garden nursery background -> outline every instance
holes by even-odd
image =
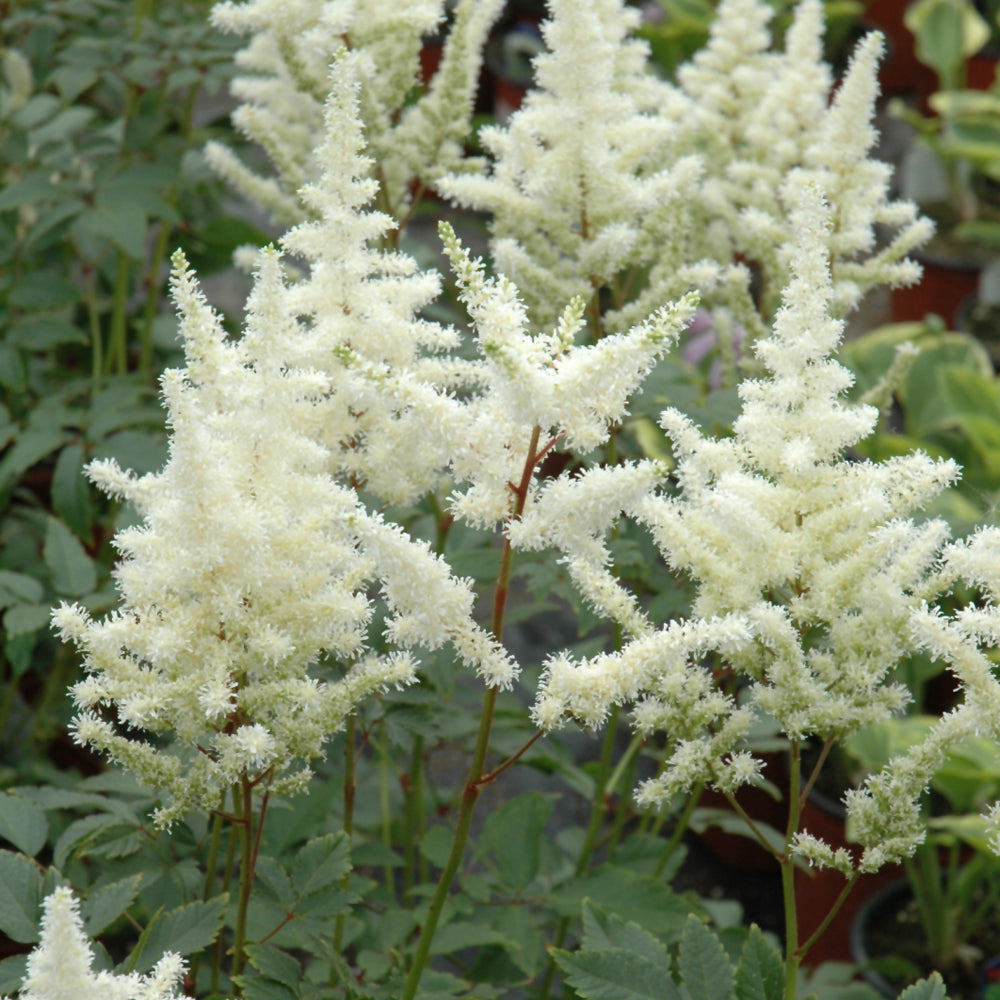
[[[1000,999],[1000,110],[1000,3],[995,0],[462,0],[0,1],[0,994],[34,1000],[533,998],[728,1000]]]

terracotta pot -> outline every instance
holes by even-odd
[[[921,321],[929,314],[936,314],[942,318],[949,329],[956,329],[961,312],[966,302],[977,294],[982,265],[971,260],[928,253],[914,253],[915,257],[925,269],[920,284],[906,288],[892,289],[890,297],[891,309],[893,322]]]
[[[914,37],[902,21],[907,4],[904,0],[870,0],[864,15],[864,23],[879,30],[885,35],[887,51],[879,70],[879,80],[883,94],[892,95],[909,92],[930,93],[936,88],[936,75],[916,58]]]
[[[811,968],[827,961],[852,962],[851,932],[860,912],[871,897],[885,887],[898,881],[902,872],[901,866],[891,866],[875,874],[861,877],[831,922],[805,956],[804,963]],[[797,868],[795,872],[795,892],[800,944],[807,941],[825,918],[838,899],[845,885],[845,876],[831,869]],[[846,812],[841,804],[814,790],[810,794],[802,810],[801,828],[822,839],[834,849],[843,848],[857,851],[857,845],[848,844],[846,837]]]

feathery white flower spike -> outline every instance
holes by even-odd
[[[132,973],[120,975],[105,971],[95,973],[92,968],[94,957],[91,944],[84,931],[78,903],[70,889],[60,886],[43,901],[40,941],[28,957],[26,974],[18,994],[19,1000],[183,1000],[185,995],[181,985],[185,965],[177,954],[166,952],[147,975]]]
[[[661,421],[674,443],[676,492],[659,491],[655,463],[591,470],[546,484],[510,536],[518,547],[557,546],[582,592],[633,633],[621,651],[578,661],[562,654],[547,661],[534,711],[539,726],[552,729],[570,716],[589,726],[599,725],[613,705],[635,704],[636,729],[666,734],[667,754],[662,774],[639,788],[639,801],[656,806],[703,780],[727,792],[755,779],[759,766],[742,743],[758,711],[776,718],[789,738],[843,736],[899,712],[910,695],[888,676],[903,657],[925,649],[952,668],[965,692],[965,703],[941,720],[925,741],[849,796],[848,805],[864,853],[854,861],[804,834],[798,848],[815,863],[870,871],[909,854],[922,835],[917,800],[950,745],[977,728],[1000,736],[1000,688],[983,649],[1000,638],[996,564],[1000,532],[984,528],[967,542],[949,544],[945,523],[909,519],[958,475],[954,464],[915,453],[877,464],[849,461],[846,450],[873,431],[877,412],[843,398],[851,377],[833,358],[844,324],[830,316],[835,298],[828,262],[830,211],[816,186],[802,186],[791,221],[796,243],[786,249],[792,272],[771,336],[754,345],[767,376],[741,384],[742,411],[729,438],[708,439],[682,414],[666,410]],[[608,573],[603,538],[618,516],[630,516],[647,526],[669,567],[690,576],[697,588],[691,616],[656,628],[638,618],[641,608]],[[936,605],[960,579],[978,585],[990,605],[946,617]],[[739,703],[719,690],[705,661],[708,654],[747,683]]]

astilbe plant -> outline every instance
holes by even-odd
[[[406,219],[436,175],[444,169],[461,169],[486,37],[501,10],[501,0],[463,0],[457,6],[439,65],[428,86],[412,101],[421,66],[421,48],[425,37],[433,34],[446,14],[443,0],[400,3],[390,0],[362,3],[355,0],[297,0],[292,4],[270,0],[249,0],[243,3],[218,3],[211,15],[216,27],[250,37],[250,44],[236,57],[243,74],[234,82],[233,93],[243,101],[232,118],[238,130],[265,150],[277,176],[264,176],[245,164],[229,146],[211,143],[206,152],[215,170],[249,200],[267,210],[277,224],[290,225],[313,217],[315,206],[302,196],[303,187],[317,180],[323,169],[313,156],[317,135],[322,134],[330,58],[341,45],[359,53],[359,71],[363,79],[362,113],[368,144],[378,165],[380,207],[397,219]]]
[[[771,52],[764,0],[724,0],[709,44],[672,86],[649,78],[623,3],[553,0],[536,95],[484,143],[497,159],[492,172],[470,180],[450,173],[441,190],[493,212],[498,275],[471,257],[447,224],[440,231],[471,326],[472,350],[460,351],[460,334],[420,316],[440,286],[388,243],[408,204],[408,176],[442,177],[457,165],[444,140],[417,147],[401,140],[421,114],[448,122],[496,4],[459,4],[457,39],[441,87],[396,116],[413,83],[418,39],[439,14],[435,6],[259,2],[220,8],[215,19],[256,35],[246,65],[271,76],[244,86],[246,130],[265,141],[280,180],[253,178],[216,151],[215,160],[292,226],[277,249],[259,251],[243,335],[230,340],[178,254],[172,278],[187,366],[162,378],[172,442],[163,471],[136,478],[109,461],[90,463],[91,479],[135,507],[140,523],[118,532],[120,609],[101,621],[70,605],[53,614],[58,631],[82,650],[86,675],[74,688],[77,739],[98,749],[165,798],[154,818],[165,827],[198,810],[237,829],[242,847],[231,966],[234,989],[248,992],[247,960],[277,976],[274,955],[251,944],[250,907],[266,809],[273,795],[304,790],[330,736],[346,727],[343,822],[350,836],[356,714],[374,692],[419,681],[414,649],[447,647],[484,681],[483,705],[447,853],[400,967],[387,974],[386,996],[416,997],[469,840],[478,795],[542,735],[572,719],[596,729],[620,706],[633,705],[636,731],[664,741],[660,772],[638,789],[638,804],[655,808],[708,784],[729,795],[761,774],[745,740],[756,717],[771,715],[790,739],[793,789],[797,789],[803,740],[816,735],[825,745],[904,708],[909,694],[890,674],[907,653],[924,649],[952,668],[966,695],[921,744],[848,797],[862,849],[853,857],[799,830],[800,796],[792,794],[782,862],[788,939],[783,992],[791,1000],[808,942],[798,942],[792,892],[792,854],[844,871],[846,882],[910,853],[921,836],[915,803],[948,745],[974,729],[1000,737],[1000,693],[985,649],[997,641],[996,531],[951,543],[944,524],[914,517],[959,471],[919,453],[878,464],[852,461],[848,450],[875,428],[875,409],[845,399],[851,376],[833,359],[847,313],[868,286],[916,279],[905,252],[928,233],[910,205],[889,201],[886,171],[869,160],[878,39],[864,41],[832,104],[819,53],[819,3],[803,1],[783,53]],[[698,300],[691,287],[753,334],[756,370],[739,387],[742,410],[729,436],[711,436],[674,408],[660,418],[677,460],[587,463],[546,482],[539,465],[558,444],[583,457],[608,447],[635,393],[691,320]],[[620,648],[588,657],[559,652],[546,659],[532,717],[539,731],[492,769],[487,764],[499,692],[518,680],[519,666],[502,642],[515,551],[557,552],[582,599],[614,625]],[[395,520],[396,507],[449,489],[447,518],[496,533],[500,551],[489,627],[477,624],[473,586]],[[664,624],[615,571],[607,535],[627,518],[647,530],[668,568],[695,588],[689,611]],[[306,942],[336,985],[353,995],[359,977],[344,965],[345,923]],[[272,862],[265,880],[293,920],[297,881]],[[951,616],[939,604],[964,580],[982,600]],[[49,899],[69,938],[80,937],[64,893]],[[348,906],[346,859],[325,868]],[[764,297],[755,302],[743,258],[764,274]],[[763,141],[770,108],[779,124],[772,147]],[[875,225],[889,225],[889,246],[875,250]],[[22,995],[47,1000],[58,993],[31,983]],[[575,871],[585,870],[593,844],[588,836]]]
[[[797,939],[792,878],[794,855],[842,870],[850,886],[859,875],[908,856],[924,836],[918,802],[948,748],[973,731],[999,735],[1000,690],[986,651],[997,642],[995,554],[1000,534],[984,528],[966,542],[950,542],[946,523],[911,518],[959,474],[954,463],[914,453],[880,463],[852,461],[847,450],[875,429],[877,411],[844,398],[852,376],[832,358],[844,326],[830,315],[834,292],[829,269],[830,211],[816,188],[803,188],[792,223],[799,237],[789,251],[793,272],[770,337],[758,341],[754,350],[767,375],[741,383],[742,412],[727,439],[708,438],[681,413],[667,409],[660,420],[676,448],[677,464],[672,471],[649,461],[555,480],[510,532],[515,547],[557,546],[577,584],[632,636],[620,651],[580,660],[557,654],[547,662],[533,716],[547,730],[570,718],[598,727],[614,705],[633,704],[636,730],[666,739],[662,770],[638,789],[638,803],[663,807],[680,794],[709,784],[728,795],[757,779],[762,764],[745,746],[754,720],[766,713],[778,722],[791,747],[789,820],[781,861],[785,891],[788,995],[793,995],[796,967],[812,942]],[[801,753],[805,739],[818,738],[826,753],[833,742],[904,709],[910,693],[890,675],[907,654],[924,650],[952,669],[965,699],[912,748],[847,796],[848,815],[861,849],[856,857],[799,829]],[[661,626],[644,618],[638,603],[609,576],[603,537],[622,514],[646,526],[667,564],[692,578],[697,593],[689,615]],[[961,580],[977,588],[983,600],[949,617],[941,608]],[[719,688],[705,660],[713,656],[721,670],[740,680],[735,692]]]

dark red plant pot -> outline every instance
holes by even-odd
[[[936,314],[944,320],[949,329],[956,329],[964,303],[978,293],[981,264],[971,261],[927,254],[915,254],[925,270],[919,284],[906,288],[892,289],[891,294],[891,309],[893,322],[922,321],[929,314]]]
[[[875,874],[861,876],[832,920],[805,956],[804,964],[813,968],[826,961],[852,962],[851,930],[867,901],[885,886],[898,881],[902,872],[901,866],[890,866]],[[845,876],[832,869],[796,869],[794,877],[799,943],[805,943],[820,926],[839,898],[846,884]],[[852,850],[846,839],[846,814],[841,804],[813,791],[803,806],[801,828],[823,840],[835,850],[842,847]]]
[[[914,37],[902,21],[907,5],[905,0],[870,0],[864,15],[864,23],[881,31],[886,37],[886,54],[879,69],[879,82],[884,95],[893,95],[910,92],[927,95],[936,88],[936,75],[916,58]]]

